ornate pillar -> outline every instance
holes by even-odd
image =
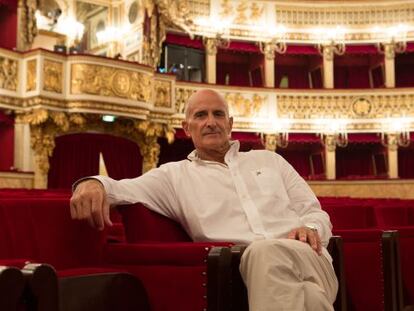
[[[385,62],[385,86],[388,88],[394,88],[395,86],[395,49],[393,44],[387,43],[388,44],[384,44],[384,50],[385,58],[384,56]]]
[[[331,45],[324,45],[323,48],[323,84],[324,88],[334,88],[334,51],[335,47]]]
[[[335,139],[333,135],[327,135],[325,138],[325,170],[326,178],[329,180],[335,180],[336,178],[336,144]]]
[[[387,137],[387,146],[388,144],[387,152],[388,172],[388,177],[391,178],[398,178],[398,150],[397,135],[395,134],[388,134]]]
[[[206,82],[208,83],[215,84],[216,82],[216,66],[217,44],[217,40],[212,38],[207,38],[204,42],[205,47],[206,51]]]
[[[56,132],[47,133],[45,129],[40,126],[31,126],[31,145],[33,149],[34,153],[34,189],[46,189],[48,181],[48,173],[50,166],[49,162],[49,158],[52,154],[55,146],[55,140]]]
[[[274,45],[272,44],[267,43],[266,45],[265,43],[264,54],[264,63],[265,87],[269,87],[274,88],[275,86],[275,52]]]
[[[143,159],[142,174],[143,172],[143,174],[152,169],[157,167],[158,162],[159,160],[160,146],[157,142],[157,136],[146,136],[144,140],[145,141],[138,142]]]
[[[277,138],[276,134],[266,134],[264,138],[265,149],[274,152],[276,152],[277,146]]]
[[[30,125],[23,122],[20,118],[16,118],[14,128],[14,167],[21,171],[33,171],[33,157],[30,140]]]

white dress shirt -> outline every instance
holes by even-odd
[[[183,161],[167,163],[136,178],[117,181],[105,176],[94,176],[104,185],[110,205],[116,205],[140,202],[152,210],[180,222],[193,241],[228,241],[238,243],[247,243],[261,239],[285,238],[292,229],[306,225],[317,228],[322,240],[322,244],[326,246],[331,236],[331,225],[328,214],[321,210],[319,202],[307,184],[286,160],[276,153],[264,150],[254,150],[247,152],[239,152],[239,141],[232,141],[231,146],[225,157],[225,164],[199,159],[195,150]],[[324,248],[324,254],[330,257]]]

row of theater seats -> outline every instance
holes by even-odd
[[[384,199],[321,198],[320,199],[322,207],[330,216],[334,228],[333,233],[342,237],[343,241],[343,253],[345,276],[345,289],[347,293],[347,300],[348,310],[414,310],[414,255],[414,200]]]
[[[240,311],[247,310],[247,298],[245,289],[238,272],[238,264],[245,246],[233,246],[229,243],[193,243],[178,224],[148,210],[139,204],[120,207],[113,216],[116,226],[103,231],[95,231],[83,222],[71,221],[69,213],[69,193],[64,191],[14,190],[0,190],[0,265],[16,267],[25,275],[25,290],[17,301],[29,310],[28,304],[41,301],[49,301],[48,305],[58,304],[59,308],[53,307],[38,310],[147,310],[164,311],[223,310]],[[334,310],[399,310],[413,303],[412,269],[409,264],[412,260],[411,244],[414,209],[412,201],[392,200],[358,200],[347,198],[321,198],[322,206],[330,215],[335,228],[334,233],[343,236],[331,239],[329,248],[340,283],[340,289]],[[46,263],[55,267],[41,265],[38,275],[48,275],[51,281],[39,283],[57,284],[54,299],[50,290],[46,298],[40,299],[32,280],[36,265],[30,265],[24,269],[27,262]],[[122,300],[124,308],[95,309],[91,301],[95,301],[96,306],[102,305],[102,293],[117,293],[116,287],[127,281],[123,295],[106,294],[105,306],[112,306]],[[126,288],[135,288],[136,294],[129,297],[132,293]],[[18,272],[6,268],[8,275]],[[399,229],[399,238],[395,228]]]

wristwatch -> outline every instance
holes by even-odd
[[[305,227],[313,231],[314,232],[318,232],[318,228],[317,230],[316,226],[310,225],[306,225]]]

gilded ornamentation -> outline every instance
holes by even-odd
[[[388,150],[393,151],[397,151],[398,149],[398,139],[397,134],[393,133],[388,133],[386,138],[387,140],[387,146]]]
[[[18,9],[21,14],[18,14],[19,18],[18,22],[19,26],[18,39],[17,46],[19,50],[25,50],[29,49],[38,31],[36,23],[35,13],[38,8],[38,0],[18,0]]]
[[[221,2],[221,6],[220,17],[224,18],[228,18],[231,14],[233,9],[232,4],[231,5],[230,0],[224,0]]]
[[[277,148],[277,135],[275,134],[266,134],[265,137],[265,149],[270,151],[275,152]]]
[[[36,73],[37,65],[37,61],[38,60],[34,59],[27,62],[27,80],[26,91],[33,91],[36,89],[37,81],[37,71]]]
[[[155,107],[170,108],[171,108],[172,104],[171,95],[171,82],[167,81],[161,81],[157,80],[156,82],[155,80],[155,85],[154,89],[155,95],[154,103]]]
[[[57,93],[62,93],[63,85],[63,63],[48,60],[44,60],[44,82],[43,89],[46,91]]]
[[[151,76],[143,73],[124,70],[106,66],[83,64],[72,64],[71,94],[89,94],[103,96],[109,96],[141,101],[146,102],[150,102],[152,91],[152,81]]]
[[[180,88],[176,88],[175,91],[175,101],[176,112],[180,114],[184,114],[186,103],[187,103],[189,98],[196,90],[194,89]]]
[[[2,88],[8,90],[15,91],[17,90],[18,76],[18,64],[16,60],[13,60],[8,58],[0,57],[0,88]]]
[[[355,115],[359,117],[367,117],[372,111],[372,107],[371,103],[368,99],[364,98],[357,98],[352,104],[352,110]]]
[[[206,48],[206,51],[208,55],[215,55],[217,54],[218,40],[217,40],[213,38],[206,38],[203,42]]]
[[[250,15],[250,20],[253,22],[259,21],[262,16],[264,11],[264,5],[260,6],[255,2],[253,2],[250,7],[251,14]]]
[[[329,152],[334,152],[336,149],[336,140],[334,135],[326,135],[325,138],[324,143],[326,147]]]
[[[236,17],[234,21],[235,24],[246,24],[247,22],[247,15],[246,17],[248,6],[248,1],[246,0],[241,0],[236,9],[237,12]]]
[[[267,100],[267,96],[261,96],[257,94],[252,95],[251,99],[245,97],[240,93],[226,93],[224,97],[229,105],[230,112],[233,116],[248,117],[254,117],[258,115],[266,100]]]
[[[264,48],[264,54],[266,59],[269,60],[273,60],[275,59],[276,45],[271,43],[265,43]]]

